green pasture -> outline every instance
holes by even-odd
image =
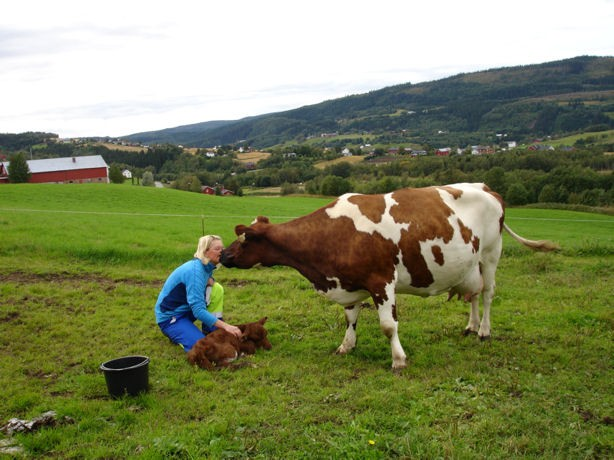
[[[571,146],[580,140],[584,140],[590,143],[601,144],[611,144],[614,140],[614,130],[606,130],[608,131],[591,132],[587,132],[551,140],[546,143],[555,146]]]
[[[349,356],[333,354],[343,337],[345,325],[342,309],[319,296],[297,272],[283,267],[242,270],[219,268],[215,277],[226,286],[226,320],[234,324],[266,317],[273,349],[242,360],[246,366],[211,372],[189,367],[181,349],[164,338],[155,325],[152,308],[164,279],[173,268],[191,257],[201,232],[217,234],[230,244],[235,224],[248,224],[257,215],[268,215],[274,223],[307,214],[331,200],[301,197],[216,197],[134,185],[0,185],[0,353],[0,427],[13,417],[29,420],[51,409],[67,421],[29,434],[0,435],[0,458],[8,445],[22,450],[5,456],[36,458],[337,458],[342,459],[435,458],[612,458],[614,454],[614,342],[613,325],[614,216],[558,210],[508,209],[506,222],[518,233],[531,239],[548,238],[560,243],[562,250],[552,254],[531,253],[506,236],[492,311],[492,340],[484,342],[461,334],[467,322],[469,305],[442,296],[430,298],[399,296],[400,338],[408,357],[408,368],[398,374],[391,371],[390,347],[379,328],[376,310],[365,305],[358,323],[358,346]],[[99,364],[130,353],[150,356],[150,391],[137,397],[109,398]]]

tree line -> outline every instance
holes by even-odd
[[[142,185],[153,185],[155,180],[176,188],[197,192],[205,185],[231,190],[240,196],[245,188],[281,187],[281,194],[302,193],[335,196],[348,192],[367,193],[383,193],[410,186],[415,187],[460,182],[484,182],[503,195],[509,205],[519,205],[548,202],[608,207],[614,204],[614,155],[608,154],[612,147],[608,145],[587,145],[579,141],[575,149],[532,151],[521,149],[480,156],[467,154],[438,157],[433,155],[418,157],[403,155],[385,158],[383,149],[363,161],[355,163],[340,161],[340,146],[335,149],[327,149],[301,144],[271,150],[271,156],[253,165],[241,163],[236,158],[237,152],[229,145],[219,147],[214,157],[209,157],[203,149],[193,154],[171,144],[152,147],[139,152],[110,150],[101,145],[76,145],[51,143],[34,151],[38,159],[62,156],[100,154],[111,167],[111,180],[122,181],[121,171],[129,168]],[[13,166],[24,176],[23,165],[25,158],[22,150],[21,157]],[[337,159],[328,166],[319,169],[316,164]]]
[[[236,153],[227,145],[212,159],[199,150],[196,154],[181,153],[166,161],[161,167],[147,166],[137,170],[137,175],[149,170],[157,180],[184,190],[199,191],[201,185],[221,185],[241,196],[244,187],[256,188],[281,187],[281,194],[302,193],[335,196],[348,192],[367,193],[383,193],[410,186],[415,187],[460,182],[484,182],[503,195],[510,206],[549,202],[609,207],[614,204],[614,155],[609,155],[604,147],[594,146],[569,150],[538,151],[516,150],[481,156],[466,154],[446,157],[428,156],[421,157],[399,156],[391,158],[376,156],[361,162],[340,161],[338,152],[301,145],[273,151],[271,156],[255,165],[246,165],[236,160]],[[322,168],[315,166],[321,161],[338,159],[329,166]]]

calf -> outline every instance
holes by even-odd
[[[243,324],[236,326],[243,332],[240,338],[222,329],[217,329],[210,333],[198,341],[187,354],[187,358],[190,363],[196,365],[201,368],[212,370],[216,367],[226,367],[242,355],[247,354],[255,354],[257,348],[262,348],[269,350],[273,347],[267,337],[268,333],[264,326],[267,316],[258,321],[250,323]]]
[[[212,370],[216,367],[226,367],[240,356],[240,339],[236,336],[222,329],[218,329],[208,334],[203,338],[197,341],[192,348],[187,354],[187,358],[190,363],[204,369]]]

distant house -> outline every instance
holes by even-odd
[[[225,196],[234,195],[234,192],[225,188],[222,186],[213,187],[205,185],[201,187],[201,193],[211,195],[216,195],[217,190],[219,187],[219,193],[221,196]]]
[[[27,162],[31,175],[29,182],[32,183],[109,183],[108,172],[108,166],[100,154],[99,155],[84,156],[57,158],[37,160],[28,160]],[[6,170],[6,178],[0,173],[0,183],[4,183],[8,182],[8,169],[10,161],[3,164],[2,171]]]
[[[534,144],[530,146],[529,145],[528,150],[535,151],[550,151],[554,150],[554,147],[550,146],[552,145],[542,144]]]
[[[471,147],[471,151],[472,155],[494,154],[495,152],[494,148],[490,146],[474,145]]]
[[[440,156],[449,156],[450,154],[452,149],[449,147],[445,147],[447,148],[440,148],[435,151],[435,155]]]

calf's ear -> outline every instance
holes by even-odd
[[[261,325],[264,325],[268,318],[269,317],[264,317],[262,318],[258,321]]]

